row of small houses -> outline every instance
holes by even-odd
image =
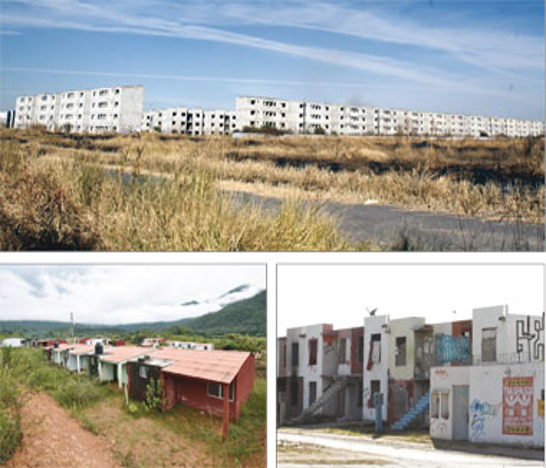
[[[153,381],[161,383],[162,411],[174,408],[179,403],[223,418],[223,434],[227,435],[229,421],[238,421],[242,407],[249,397],[254,386],[255,362],[253,354],[248,352],[193,349],[182,349],[176,346],[149,347],[135,346],[106,346],[99,342],[93,345],[61,343],[57,342],[43,348],[51,362],[67,369],[72,372],[83,373],[96,377],[102,382],[114,382],[133,399],[139,401],[145,401],[147,388]]]
[[[544,314],[537,316],[509,314],[507,305],[473,310],[472,320],[430,324],[420,317],[397,319],[377,315],[364,318],[364,326],[338,330],[328,323],[288,329],[286,336],[278,339],[277,358],[277,420],[279,424],[299,423],[314,417],[373,422],[378,416],[395,431],[413,427],[428,427],[433,438],[544,447]]]

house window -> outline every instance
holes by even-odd
[[[292,343],[292,366],[294,367],[298,367],[299,365],[299,343]]]
[[[381,334],[372,334],[371,337],[371,352],[372,354],[371,359],[373,363],[379,363],[381,360]]]
[[[440,395],[440,399],[441,415],[442,419],[449,419],[450,414],[449,409],[449,393],[447,392],[442,392]]]
[[[286,369],[287,365],[287,355],[286,357],[287,351],[287,347],[285,342],[283,345],[283,364],[282,364],[284,369]]]
[[[343,338],[339,340],[338,345],[338,363],[343,365],[346,361],[346,340],[347,339]]]
[[[148,379],[148,367],[144,366],[140,366],[139,369],[139,374],[140,378],[144,379]]]
[[[364,337],[362,336],[361,335],[358,339],[358,361],[359,363],[363,363],[364,359]]]
[[[309,366],[313,366],[317,364],[318,339],[311,339],[309,342]]]
[[[316,382],[309,382],[309,405],[313,404],[316,400],[317,391],[317,387]]]
[[[290,391],[290,402],[291,406],[296,407],[298,406],[299,400],[299,393],[298,382],[295,378],[291,380]]]
[[[482,362],[496,362],[496,328],[486,328],[482,330]]]
[[[440,393],[438,392],[434,392],[432,393],[431,404],[431,418],[439,418],[440,395]]]
[[[207,394],[212,397],[222,399],[224,398],[224,385],[212,382],[207,382]],[[234,402],[234,381],[229,386],[229,400]]]
[[[398,366],[405,366],[406,364],[406,337],[400,337],[396,338],[396,344],[395,365]]]

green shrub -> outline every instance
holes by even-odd
[[[146,408],[150,411],[161,411],[162,407],[162,403],[161,394],[162,391],[161,386],[161,381],[151,378],[149,383],[146,389],[146,398],[145,402]]]
[[[53,394],[54,398],[58,401],[58,403],[67,408],[81,408],[86,406],[99,400],[101,395],[97,386],[90,381],[69,380],[66,384],[59,387]]]
[[[0,407],[0,465],[2,465],[9,460],[16,450],[20,443],[22,435],[19,416],[11,411]]]

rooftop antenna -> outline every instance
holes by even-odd
[[[371,312],[367,306],[366,309],[370,317],[371,315],[371,317],[375,316],[378,309],[377,307],[373,309],[372,308]]]

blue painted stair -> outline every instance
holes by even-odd
[[[430,403],[430,390],[419,399],[416,405],[409,410],[406,414],[392,425],[390,429],[394,431],[401,431],[405,429],[414,421],[416,417],[428,410]]]

